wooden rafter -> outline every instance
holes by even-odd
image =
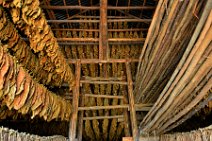
[[[81,60],[81,64],[97,64],[102,63],[100,64],[107,63],[118,63],[133,62],[139,62],[139,59],[127,59],[129,60],[125,59],[110,59],[106,60],[92,59],[79,59]],[[76,63],[76,59],[69,59],[66,61],[70,64],[75,64]]]
[[[69,9],[75,9],[90,10],[98,10],[102,7],[100,6],[40,6],[44,9],[60,10]],[[134,10],[154,10],[155,8],[155,6],[108,6],[108,8],[106,9],[111,10],[127,10],[125,9]]]
[[[97,32],[100,30],[96,29],[76,29],[70,28],[72,29],[68,28],[70,29],[60,28],[54,28],[56,29],[52,29],[52,31],[84,31],[93,32]],[[108,29],[108,32],[117,32],[132,31],[148,31],[148,28],[130,28],[128,29]]]
[[[83,20],[47,20],[48,23],[101,23],[101,20],[87,20],[81,19]],[[121,22],[135,22],[137,23],[142,22],[147,23],[151,23],[152,20],[150,19],[141,19],[139,18],[135,19],[129,18],[131,19],[108,19],[107,22],[110,23],[118,22],[116,23]]]

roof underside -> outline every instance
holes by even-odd
[[[100,12],[104,7],[100,0],[40,0],[40,5],[45,17],[35,18],[33,13],[29,19],[26,15],[24,20],[16,18],[18,14],[22,15],[19,8],[7,5],[3,5],[4,9],[0,9],[0,16],[2,11],[6,11],[7,15],[4,22],[9,25],[4,28],[7,34],[14,33],[14,37],[18,37],[17,43],[13,43],[13,39],[8,41],[4,36],[0,37],[2,44],[8,51],[0,50],[0,59],[2,54],[6,54],[5,61],[12,60],[9,66],[17,75],[14,80],[19,81],[18,73],[22,72],[24,76],[22,80],[23,84],[26,88],[25,77],[30,86],[29,93],[33,91],[37,92],[33,98],[32,94],[23,102],[22,97],[17,98],[15,104],[7,103],[8,97],[4,100],[0,98],[0,102],[7,102],[0,109],[0,125],[14,127],[14,122],[18,125],[22,125],[22,123],[30,123],[31,127],[26,125],[14,129],[44,135],[60,134],[66,136],[68,135],[69,126],[68,122],[76,108],[71,108],[79,101],[79,110],[84,112],[79,112],[79,119],[82,119],[82,130],[83,140],[119,140],[124,136],[134,136],[134,129],[130,130],[128,126],[134,126],[129,119],[133,120],[132,114],[131,103],[134,103],[133,96],[135,97],[135,103],[134,110],[137,120],[137,127],[142,121],[142,126],[151,133],[155,131],[153,127],[152,120],[158,113],[153,109],[162,107],[164,103],[160,103],[161,94],[166,87],[171,80],[172,74],[178,75],[178,73],[174,73],[185,52],[198,24],[205,7],[206,2],[201,1],[196,3],[189,1],[176,2],[172,1],[164,2],[156,14],[155,21],[152,23],[153,16],[159,0],[108,0],[106,8],[107,12],[106,16]],[[212,91],[208,91],[204,102],[207,104],[201,106],[202,110],[185,123],[171,131],[186,131],[211,124],[211,113],[212,105],[209,98],[208,98]],[[211,72],[211,67],[209,73],[202,76],[207,79],[202,80],[200,84],[201,88],[208,83]],[[202,121],[207,118],[207,122],[192,126],[193,121]],[[201,90],[198,86],[190,94],[194,96]],[[195,10],[186,13],[189,4]],[[162,128],[163,119],[155,120]],[[207,49],[209,53],[204,52],[203,56],[209,56],[211,49]],[[45,93],[45,96],[39,98],[39,92]],[[181,21],[187,22],[183,18],[185,15],[189,20],[186,24]],[[22,65],[16,67],[12,62],[17,62]],[[97,109],[92,111],[86,107],[91,107]],[[165,124],[168,119],[162,115]],[[9,48],[7,44],[11,45],[15,44],[13,48]],[[173,11],[172,7],[176,6],[177,11]],[[178,110],[174,108],[173,112],[177,114]],[[177,37],[175,31],[180,31]],[[21,108],[20,103],[22,103],[24,108]],[[51,122],[47,123],[42,118]],[[38,0],[32,0],[35,4]],[[186,79],[187,83],[192,79]],[[3,84],[9,87],[9,83]],[[163,112],[171,117],[169,113]],[[28,61],[31,57],[33,61]],[[184,100],[188,102],[190,98]],[[15,60],[11,55],[16,57]],[[110,107],[107,109],[103,106]],[[175,36],[176,40],[172,40]],[[31,108],[27,108],[27,104]],[[150,115],[147,111],[151,111]],[[30,119],[35,116],[35,119]],[[171,108],[175,107],[170,105]]]

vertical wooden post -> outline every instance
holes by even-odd
[[[80,60],[77,60],[76,64],[75,68],[76,67],[75,71],[76,77],[76,85],[74,89],[73,90],[73,98],[72,105],[73,107],[72,112],[73,110],[72,115],[69,127],[69,141],[74,141],[76,137],[77,122],[78,114],[78,107],[79,99],[80,87],[80,83],[81,69],[81,65]]]
[[[99,40],[99,59],[104,60],[106,60],[108,57],[108,33],[107,18],[107,14],[108,0],[100,0],[100,22],[99,29],[100,33]]]
[[[126,62],[126,71],[127,75],[128,87],[128,94],[129,102],[130,114],[131,124],[132,130],[133,140],[135,141],[137,140],[138,130],[137,123],[136,114],[134,101],[133,90],[133,83],[131,74],[131,70],[129,62]]]
[[[79,115],[79,119],[78,122],[79,120],[78,124],[79,122],[78,127],[78,133],[77,137],[78,141],[82,141],[82,137],[83,127],[83,121],[84,111],[80,111]],[[84,97],[85,99],[84,91],[81,95],[81,99],[80,102],[81,100],[80,107],[84,107]]]
[[[131,135],[130,130],[130,126],[129,122],[130,120],[128,112],[127,108],[126,110],[125,108],[123,113],[125,122],[124,121],[125,129],[124,127],[125,137],[130,137]],[[128,94],[124,95],[124,99],[122,100],[124,100],[124,104],[128,104],[127,95]]]

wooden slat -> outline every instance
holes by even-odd
[[[66,28],[56,28],[51,30],[56,31],[82,31],[95,32],[99,32],[99,29],[80,29]],[[117,32],[132,31],[148,31],[148,28],[130,28],[128,29],[108,29],[108,32]]]
[[[115,84],[126,85],[129,83],[122,81],[98,81],[84,80],[80,80],[81,85],[83,83],[96,84]]]
[[[99,38],[57,38],[58,43],[59,42],[66,41],[81,42],[99,42]],[[108,41],[111,42],[134,42],[145,41],[145,38],[135,38],[129,39],[131,38],[109,38]]]
[[[99,42],[95,42],[89,41],[85,42],[81,41],[77,42],[79,41],[73,41],[65,42],[62,41],[58,42],[58,44],[63,46],[64,45],[67,47],[72,47],[69,45],[99,45]],[[139,44],[140,45],[144,43],[144,41],[140,40],[142,41],[125,41],[113,42],[109,42],[109,45],[127,45],[132,44],[130,45],[135,44]],[[138,48],[141,46],[137,46]]]
[[[99,10],[100,8],[100,6],[52,6],[48,5],[50,6],[40,6],[44,9],[60,10],[64,10],[67,9],[71,10],[75,9],[90,10]],[[149,10],[154,10],[155,8],[155,6],[128,6],[130,7],[126,6],[108,6],[108,10],[127,10],[125,9],[129,10],[127,9],[131,10],[129,9],[138,10],[144,10],[142,9]]]
[[[100,23],[100,20],[49,20],[46,22],[51,23]],[[141,22],[147,23],[151,23],[152,19],[110,19],[106,22],[114,23],[112,22],[139,22],[143,23]]]
[[[130,60],[122,59],[110,59],[106,60],[92,59],[81,59],[81,64],[92,64],[107,63],[124,63],[128,61],[129,62],[137,62],[140,60],[138,59],[128,59]],[[76,63],[76,59],[69,59],[66,61],[70,64],[75,64]]]
[[[97,81],[95,80],[100,81],[98,80],[105,81],[122,81],[126,79],[125,77],[95,77],[83,76],[82,75],[81,80],[86,80]]]
[[[85,94],[84,93],[85,97],[89,97],[102,98],[115,99],[123,99],[124,97],[123,96],[119,96],[107,95],[91,94]]]
[[[83,120],[94,120],[97,119],[95,120],[104,119],[122,119],[125,117],[122,115],[117,115],[113,116],[102,116],[88,117],[84,117]]]
[[[79,112],[80,111],[85,110],[101,110],[114,109],[120,109],[124,108],[128,109],[129,107],[129,105],[115,105],[111,106],[99,106],[85,107],[78,107]]]

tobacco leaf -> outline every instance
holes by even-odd
[[[42,103],[42,95],[44,90],[41,85],[39,87],[39,85],[35,88],[37,89],[36,94],[36,98],[33,105],[32,104],[31,110],[33,111],[39,107]]]
[[[0,73],[0,82],[2,82],[6,81],[5,80],[5,76],[9,69],[9,59],[6,55],[5,58],[3,60],[5,60],[1,68],[0,69],[1,70]],[[3,84],[5,83],[2,83],[2,85],[0,85],[0,89],[4,88],[3,87]],[[2,62],[3,62],[4,61],[2,61]]]
[[[31,79],[27,74],[26,76],[26,80],[24,85],[24,89],[22,93],[21,94],[16,96],[14,100],[14,109],[18,110],[19,109],[24,105],[29,94],[30,88]]]
[[[18,73],[16,81],[17,89],[16,95],[18,95],[22,92],[24,88],[24,84],[26,79],[26,75],[24,69],[22,68],[20,68]]]
[[[42,116],[46,115],[47,111],[48,111],[49,103],[49,92],[48,94],[46,90],[45,99],[45,100],[43,104],[44,104],[44,106],[41,112],[40,113],[40,117],[42,117]]]

